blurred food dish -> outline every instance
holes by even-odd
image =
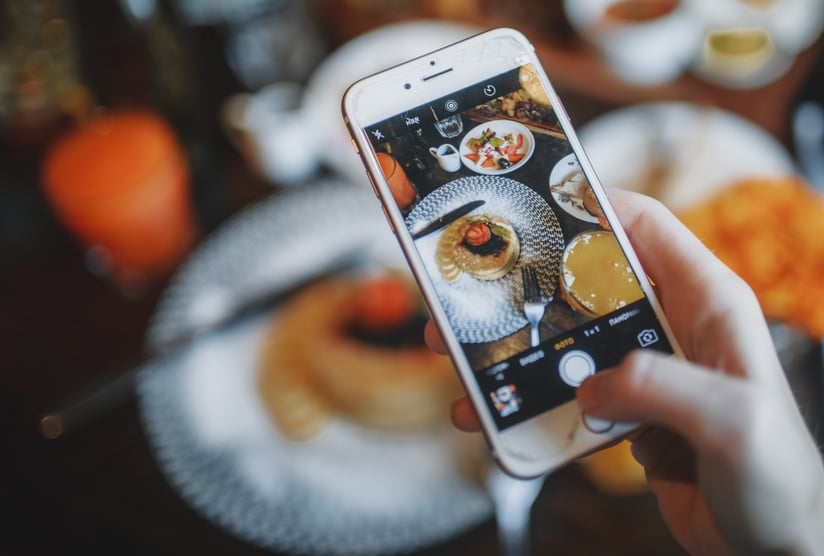
[[[824,339],[824,221],[824,197],[799,178],[791,176],[780,178],[747,178],[736,181],[704,202],[678,213],[681,219],[713,252],[752,287],[766,316],[778,322],[801,328],[814,338]]]
[[[375,420],[376,401],[367,399],[365,415],[341,402],[351,402],[362,385],[365,399],[371,387],[382,391],[385,380],[367,384],[372,369],[353,369],[351,363],[324,373],[336,373],[334,391],[340,397],[322,423],[297,443],[271,417],[270,410],[301,390],[286,386],[282,397],[261,398],[261,368],[269,377],[280,376],[271,365],[273,335],[280,319],[291,319],[306,300],[296,297],[272,314],[257,317],[197,343],[186,353],[143,370],[138,377],[138,400],[151,448],[170,484],[188,504],[216,525],[254,545],[282,552],[309,554],[382,554],[412,551],[441,541],[491,516],[491,504],[479,482],[468,471],[477,473],[485,458],[481,442],[454,431],[447,421],[448,407],[441,407],[442,427],[427,416],[425,426],[414,423],[401,434]],[[277,195],[241,213],[205,242],[182,269],[162,299],[148,338],[157,343],[240,297],[252,296],[293,283],[329,258],[359,246],[365,262],[356,272],[363,273],[404,265],[402,257],[375,205],[371,189],[329,180]],[[345,349],[361,350],[364,343],[355,343],[327,320],[320,333],[302,341],[325,357]],[[337,309],[349,303],[336,288],[352,279],[347,273],[309,287],[304,295],[321,295]],[[357,312],[374,326],[391,321],[394,314],[385,307],[377,312],[361,306]],[[312,409],[309,401],[296,410]],[[390,426],[399,423],[389,412]]]
[[[692,0],[692,5],[704,27],[703,45],[692,67],[695,75],[711,83],[728,88],[756,88],[775,81],[787,72],[800,52],[812,45],[820,35],[824,24],[824,5],[818,0],[740,0],[736,1]]]
[[[743,0],[731,1],[705,0],[691,0],[708,30],[741,27],[762,27],[770,34],[770,38],[779,52],[789,56],[793,56],[811,45],[820,36],[824,22],[824,5],[818,0]]]
[[[657,198],[674,210],[680,210],[703,200],[739,179],[750,176],[786,176],[794,173],[794,161],[778,140],[754,124],[736,115],[717,108],[682,102],[662,102],[635,105],[608,113],[583,126],[580,131],[581,141],[603,185],[642,192]]]
[[[755,88],[776,80],[791,67],[797,55],[816,41],[824,26],[824,4],[815,0],[565,0],[564,9],[570,24],[579,34],[598,48],[603,59],[616,74],[627,82],[642,86],[655,86],[671,81],[686,71],[691,71],[697,76],[714,84],[731,88]]]
[[[450,404],[462,391],[449,359],[434,353],[424,344],[423,331],[427,316],[411,277],[392,272],[370,271],[365,275],[339,276],[307,287],[286,304],[272,322],[263,343],[259,368],[258,385],[265,408],[280,431],[289,438],[304,439],[313,437],[337,415],[362,425],[391,432],[418,431],[447,424]]]
[[[792,58],[776,51],[771,35],[767,29],[762,27],[732,27],[711,30],[706,34],[699,59],[694,67],[696,74],[706,80],[726,87],[751,88],[766,84],[775,80],[791,66]]]
[[[598,47],[602,56],[616,74],[628,82],[644,86],[658,85],[675,79],[691,64],[700,44],[703,28],[690,2],[686,0],[565,0],[564,6],[569,21],[579,34]]]

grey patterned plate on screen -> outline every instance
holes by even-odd
[[[479,280],[465,273],[452,283],[444,280],[439,271],[435,256],[440,232],[415,240],[429,275],[442,301],[458,340],[465,343],[478,343],[498,340],[515,332],[528,324],[523,312],[523,292],[520,267],[534,264],[542,291],[547,295],[554,291],[558,278],[560,260],[564,246],[564,238],[558,219],[544,198],[522,183],[501,176],[473,176],[453,180],[426,196],[410,213],[406,220],[407,227],[414,232],[430,222],[454,209],[474,200],[484,200],[485,204],[473,212],[498,215],[508,220],[518,236],[520,244],[520,255],[515,267],[503,278],[489,281]]]
[[[476,457],[481,447],[445,426],[443,430],[397,435],[367,430],[339,418],[308,442],[290,442],[273,427],[257,396],[256,373],[259,345],[271,320],[277,318],[277,309],[272,314],[250,319],[220,333],[204,337],[185,353],[143,369],[138,380],[138,401],[150,445],[165,476],[183,499],[211,522],[253,545],[291,553],[325,555],[403,553],[443,541],[491,516],[491,503],[481,486],[463,473],[467,455]],[[234,218],[200,248],[186,264],[164,296],[149,332],[149,342],[157,342],[227,304],[251,295],[291,283],[322,264],[324,258],[359,245],[373,264],[404,264],[369,188],[359,188],[331,180],[267,200]]]

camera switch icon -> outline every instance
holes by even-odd
[[[657,332],[653,329],[643,329],[637,336],[638,343],[642,347],[647,347],[659,341],[659,337]]]

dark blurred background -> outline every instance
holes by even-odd
[[[612,73],[593,47],[569,24],[561,1],[307,0],[200,0],[6,0],[0,7],[0,337],[4,355],[0,373],[1,477],[3,516],[0,532],[0,554],[44,554],[70,550],[91,554],[265,554],[218,529],[190,509],[167,484],[147,446],[133,400],[70,436],[47,442],[38,432],[40,415],[117,376],[116,364],[138,353],[158,301],[182,260],[208,235],[239,210],[294,185],[273,183],[253,167],[221,124],[220,112],[226,99],[282,80],[306,84],[326,56],[350,39],[382,25],[405,20],[438,19],[485,27],[508,25],[520,28],[534,41],[574,120],[581,125],[615,107],[655,100],[696,101],[728,109],[760,125],[792,152],[791,113],[801,99],[824,99],[821,40],[800,51],[780,78],[751,88],[722,87],[686,73],[668,82],[647,87],[623,81]],[[110,253],[90,250],[59,216],[43,185],[44,165],[56,143],[95,117],[128,109],[148,111],[169,126],[178,140],[188,169],[195,234],[185,247],[144,274],[124,278],[113,271]],[[615,539],[612,544],[575,545],[579,535],[597,537],[643,535],[646,554],[680,553],[658,520],[653,501],[643,495],[632,500],[600,496],[575,469],[564,469],[551,479],[534,511],[555,525],[536,531],[535,545],[541,551],[557,553],[627,553],[638,548],[637,541]],[[427,554],[497,554],[494,526],[487,522]],[[578,521],[565,514],[561,499],[573,490],[594,501]],[[626,515],[628,524],[610,526],[604,515]]]

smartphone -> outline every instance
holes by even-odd
[[[575,400],[575,390],[589,375],[617,364],[631,349],[646,348],[672,354],[678,349],[650,285],[577,138],[571,122],[527,38],[513,29],[490,30],[358,81],[347,89],[342,100],[344,119],[388,221],[406,257],[480,421],[491,452],[504,470],[518,477],[542,475],[627,433],[634,424],[608,422],[583,415]]]

